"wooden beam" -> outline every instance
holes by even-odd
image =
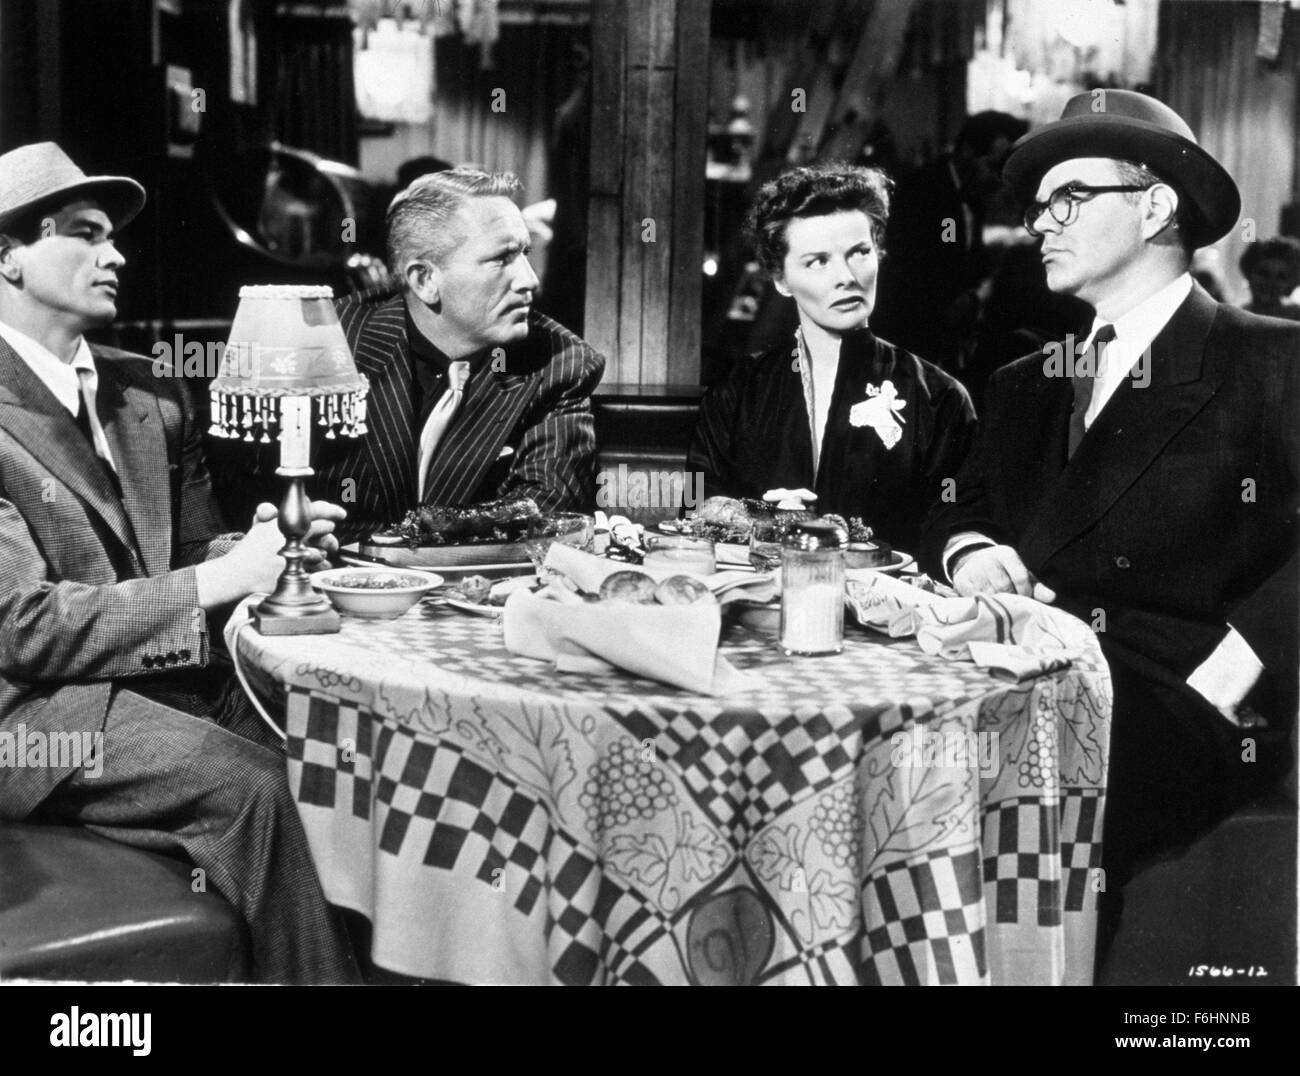
[[[619,382],[641,383],[641,361],[644,249],[642,221],[648,216],[647,193],[650,149],[647,142],[645,124],[649,98],[649,71],[645,64],[628,64],[626,88],[627,118],[627,136],[624,148],[624,183],[622,205],[621,236],[622,249],[620,302],[618,311],[620,352],[612,370],[607,367],[606,376],[615,375]],[[644,19],[631,21],[628,43],[629,60],[639,52],[645,58],[644,31],[646,24]]]
[[[607,358],[606,380],[617,380],[620,352],[619,313],[621,296],[624,219],[623,213],[627,0],[592,0],[591,38],[592,52],[590,163],[586,279],[584,306],[584,337]]]
[[[710,0],[679,0],[676,41],[677,64],[673,118],[674,138],[674,210],[671,242],[671,297],[667,338],[666,384],[697,384],[700,377],[700,355],[702,343],[702,282],[706,146],[709,82],[709,51]]]
[[[699,365],[704,172],[707,113],[709,0],[592,0],[593,62],[592,186],[590,190],[586,338],[607,355],[605,383],[651,386],[698,381]]]

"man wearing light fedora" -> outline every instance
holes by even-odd
[[[249,924],[255,975],[266,981],[341,982],[357,978],[347,937],[321,890],[287,784],[283,755],[259,740],[235,686],[210,673],[209,613],[254,591],[271,589],[283,565],[273,507],[264,506],[247,535],[220,535],[194,412],[175,378],[154,377],[152,359],[87,344],[83,333],[113,321],[123,261],[113,234],[141,211],[146,193],[132,178],[86,175],[54,143],[39,143],[0,155],[0,819],[73,822],[126,845],[186,854]],[[69,739],[97,743],[93,759],[56,758],[42,746]],[[318,503],[314,540],[327,547],[341,510]]]
[[[928,521],[924,555],[965,594],[1013,591],[1053,602],[1094,626],[1113,673],[1114,694],[1103,853],[1108,895],[1146,858],[1188,841],[1252,794],[1278,782],[1290,765],[1287,731],[1296,714],[1298,665],[1296,522],[1300,469],[1300,326],[1215,303],[1188,275],[1192,254],[1234,228],[1241,207],[1237,186],[1176,113],[1157,100],[1128,90],[1098,90],[1071,98],[1061,118],[1019,139],[1006,164],[1004,177],[1027,205],[1025,227],[1041,240],[1048,287],[1084,299],[1096,313],[1086,330],[999,370],[992,379],[977,444],[957,478],[954,502],[937,506]]]

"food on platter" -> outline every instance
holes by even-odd
[[[518,542],[524,537],[529,521],[541,515],[536,501],[528,497],[511,497],[477,504],[449,506],[422,506],[408,512],[401,522],[370,535],[369,545],[404,545],[411,548],[467,544]]]
[[[535,576],[519,576],[502,580],[493,580],[481,575],[476,574],[467,576],[447,588],[443,595],[450,601],[469,605],[502,608],[511,594],[518,590],[537,590],[540,585]]]
[[[719,544],[748,544],[755,524],[769,521],[775,524],[779,535],[791,522],[815,519],[821,519],[836,523],[845,529],[851,543],[872,543],[873,532],[861,517],[846,518],[835,514],[818,515],[815,511],[808,509],[785,509],[760,500],[715,496],[706,499],[692,517],[660,523],[663,531],[710,539]],[[879,548],[878,563],[889,564],[892,554],[887,544],[877,542],[873,545]]]
[[[476,574],[467,576],[446,589],[445,593],[448,597],[452,597],[471,604],[481,605],[488,604],[493,581],[481,575]]]

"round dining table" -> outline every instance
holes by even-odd
[[[698,695],[624,672],[566,673],[506,650],[500,618],[472,615],[428,598],[395,621],[345,620],[337,635],[261,636],[247,620],[247,602],[230,618],[225,636],[254,693],[284,721],[289,781],[327,897],[371,920],[373,963],[406,976],[480,984],[1091,984],[1111,702],[1110,674],[1096,642],[1066,668],[1017,684],[852,625],[842,653],[821,657],[785,657],[770,634],[727,622],[719,651],[749,675],[746,690],[723,696]]]

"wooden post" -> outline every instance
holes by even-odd
[[[705,147],[707,116],[709,0],[592,0],[593,90],[585,335],[609,359],[602,387],[644,388],[696,384],[699,377]]]

